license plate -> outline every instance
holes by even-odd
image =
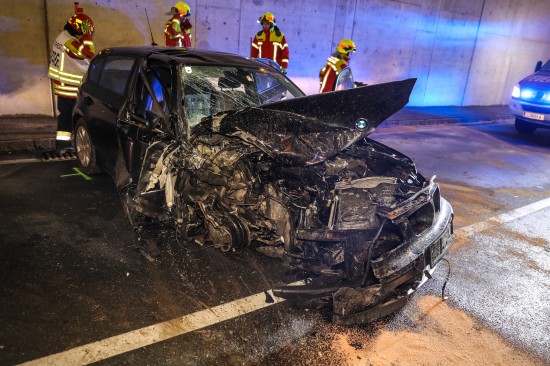
[[[524,112],[524,117],[538,120],[542,120],[541,121],[545,119],[543,114],[539,114],[530,112]]]
[[[445,255],[447,251],[447,247],[449,244],[451,235],[449,226],[445,231],[441,238],[434,243],[430,247],[430,268],[434,268],[438,261]]]

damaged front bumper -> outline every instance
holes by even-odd
[[[308,298],[332,297],[333,303],[333,321],[337,324],[347,325],[365,323],[384,317],[402,308],[414,291],[429,278],[442,258],[448,251],[455,239],[453,232],[453,213],[452,208],[446,200],[441,197],[440,210],[434,220],[433,225],[420,236],[409,242],[403,244],[380,257],[372,260],[370,264],[378,283],[366,286],[363,278],[356,278],[330,285],[322,285],[284,286],[272,289],[275,296],[291,300],[298,300]]]

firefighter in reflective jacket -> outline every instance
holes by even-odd
[[[95,52],[93,41],[94,24],[91,18],[83,13],[83,9],[78,7],[78,3],[75,2],[75,14],[67,22],[63,30],[57,37],[53,45],[49,67],[49,75],[53,83],[53,91],[57,98],[57,106],[59,113],[57,121],[56,144],[56,149],[63,149],[71,147],[71,135],[73,131],[72,111],[76,101],[77,92],[82,80],[83,76],[87,71],[90,59],[94,58]]]
[[[263,29],[256,34],[251,45],[251,58],[266,58],[271,59],[281,66],[282,72],[286,73],[289,61],[289,49],[284,35],[276,25],[275,17],[271,12],[267,12],[259,18],[257,22],[261,23]]]
[[[184,47],[188,48],[191,47],[191,30],[192,26],[188,18],[191,14],[189,5],[184,2],[179,1],[172,7],[170,12],[165,15],[173,15],[170,20],[166,21],[164,30],[165,36],[166,46],[179,47]]]
[[[333,91],[338,76],[343,69],[347,68],[350,60],[351,53],[355,52],[356,48],[355,43],[349,39],[343,39],[338,44],[336,52],[329,57],[325,65],[320,71],[319,75],[320,81],[320,93]]]

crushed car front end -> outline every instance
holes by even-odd
[[[317,297],[332,297],[334,322],[340,324],[362,323],[374,320],[394,312],[403,306],[409,297],[433,271],[441,259],[448,251],[454,239],[453,230],[453,212],[451,206],[440,194],[439,186],[433,179],[427,180],[417,173],[408,159],[395,152],[389,154],[387,148],[370,141],[365,141],[361,147],[352,149],[352,159],[349,155],[335,161],[338,166],[358,166],[357,162],[366,162],[369,170],[367,177],[348,180],[342,179],[335,183],[331,195],[316,206],[325,208],[324,220],[313,225],[304,225],[296,230],[296,240],[304,269],[311,275],[309,284],[301,286],[283,286],[274,289],[274,294],[287,299],[297,299]],[[356,160],[359,152],[364,152],[365,159]],[[333,162],[325,162],[325,166],[334,169]],[[349,177],[349,172],[343,173]]]
[[[180,134],[160,133],[156,127],[139,136],[146,146],[137,166],[130,171],[131,182],[121,187],[125,209],[139,234],[141,222],[167,223],[175,227],[178,242],[206,244],[225,252],[247,248],[281,260],[308,282],[304,286],[279,286],[273,289],[275,295],[286,299],[332,298],[334,321],[340,324],[363,323],[382,317],[402,307],[410,295],[434,269],[453,242],[453,214],[450,204],[441,197],[438,184],[418,173],[415,165],[408,157],[368,137],[379,124],[406,104],[416,80],[412,79],[305,97],[281,74],[262,68],[181,64],[179,68],[177,101],[179,117],[166,126],[181,125]]]
[[[309,283],[301,286],[281,286],[273,289],[275,296],[298,301],[310,298],[331,298],[334,323],[351,324],[368,322],[392,313],[404,305],[409,297],[433,271],[453,243],[453,212],[449,203],[443,198],[434,177],[428,180],[418,173],[415,164],[406,156],[365,136],[361,130],[327,125],[314,118],[307,118],[290,113],[251,108],[218,116],[195,131],[192,143],[203,158],[201,165],[188,170],[191,188],[181,195],[188,195],[187,204],[194,217],[201,216],[206,229],[199,241],[208,242],[225,251],[250,245],[263,254],[281,259],[291,267],[299,269]],[[252,115],[258,119],[249,127]]]
[[[273,229],[262,231],[272,236],[260,238],[257,250],[267,255],[280,258],[290,265],[301,269],[309,282],[301,286],[281,286],[273,289],[274,295],[293,300],[328,297],[332,299],[334,322],[341,324],[365,323],[387,315],[403,306],[409,297],[433,271],[441,259],[448,251],[453,241],[453,212],[449,203],[441,196],[439,186],[434,179],[427,180],[417,172],[415,165],[408,157],[369,138],[362,138],[323,163],[291,166],[265,158],[263,171],[257,171],[253,174],[270,187],[258,195],[269,209],[258,210],[253,216],[255,222],[270,222]]]

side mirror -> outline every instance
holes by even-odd
[[[538,72],[542,67],[542,61],[538,61],[536,64],[534,71],[534,72]]]
[[[146,111],[145,112],[145,119],[147,122],[149,130],[150,129],[154,129],[160,121],[161,120],[161,116],[149,110],[148,110]]]

